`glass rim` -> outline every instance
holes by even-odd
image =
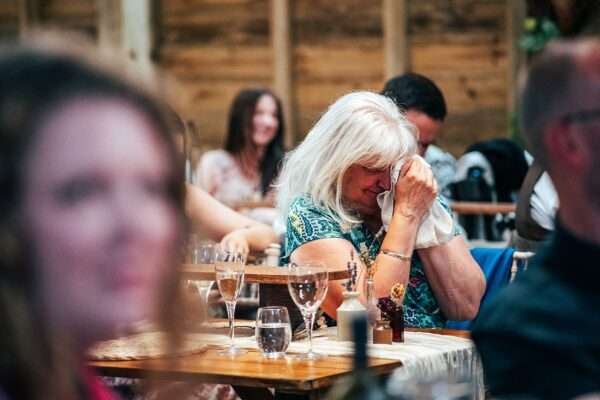
[[[309,268],[311,267],[322,268],[326,270],[328,269],[323,261],[313,260],[315,261],[311,260],[310,261],[302,262],[291,262],[286,264],[285,267],[289,269],[296,268]]]
[[[283,309],[287,310],[287,307],[285,306],[262,306],[264,307],[260,307],[256,310],[264,310],[279,309]]]
[[[214,268],[215,272],[220,271],[246,272],[245,271],[246,264],[245,263],[229,262],[225,261],[219,262],[216,261],[214,264]]]

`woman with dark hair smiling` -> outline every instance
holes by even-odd
[[[279,165],[284,153],[283,144],[284,124],[280,100],[268,89],[244,89],[235,97],[230,111],[228,131],[224,150],[215,150],[205,153],[200,161],[197,176],[198,184],[219,201],[233,207],[244,201],[262,200],[269,194],[272,184],[278,172]]]

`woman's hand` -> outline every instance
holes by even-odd
[[[224,236],[220,243],[226,250],[230,252],[241,253],[244,257],[248,255],[249,251],[249,244],[244,232],[247,229],[244,228],[235,230]]]
[[[402,167],[395,187],[394,212],[406,217],[420,221],[431,206],[437,194],[437,184],[430,167],[421,157],[416,157],[411,160],[407,161]]]

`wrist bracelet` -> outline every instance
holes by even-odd
[[[389,250],[383,249],[381,251],[382,254],[393,257],[399,259],[403,261],[411,261],[411,256],[407,255],[397,252]]]

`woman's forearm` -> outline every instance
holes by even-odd
[[[456,236],[448,243],[430,248],[418,250],[419,254],[424,266],[424,271],[442,311],[447,318],[455,320],[463,320],[472,319],[477,315],[481,299],[485,291],[485,279],[479,266],[472,257],[462,236]]]
[[[387,233],[382,243],[381,250],[375,261],[376,267],[374,278],[376,297],[383,297],[389,296],[390,290],[396,283],[402,283],[406,288],[409,276],[411,263],[410,257],[413,253],[418,224],[413,218],[403,216],[395,213],[390,222]],[[384,251],[390,251],[405,256],[405,258],[384,254]]]
[[[186,213],[192,224],[213,240],[217,241],[221,241],[223,237],[235,231],[246,239],[251,250],[256,251],[260,251],[267,247],[270,243],[279,242],[273,229],[268,226],[251,219],[235,211],[219,202],[207,193],[201,189],[190,185],[186,185],[187,192],[186,199]]]
[[[246,228],[240,230],[240,233],[244,236],[247,241],[251,251],[261,251],[268,247],[271,243],[279,243],[279,239],[275,232],[273,228],[264,224],[260,223],[256,223]]]

